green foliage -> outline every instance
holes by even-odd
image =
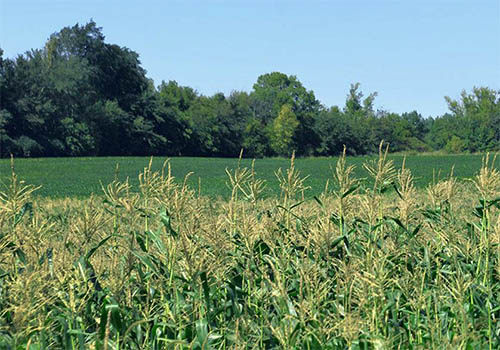
[[[271,146],[275,153],[281,156],[289,156],[294,150],[293,138],[299,125],[297,118],[289,105],[285,104],[282,107],[277,117],[274,121],[270,129],[270,138]]]
[[[43,151],[42,146],[39,144],[34,140],[24,135],[23,135],[16,139],[13,146],[25,157],[35,156],[39,156],[41,155]]]
[[[94,140],[91,134],[89,129],[85,123],[77,123],[71,118],[66,118],[61,120],[61,122],[63,129],[66,133],[64,136],[66,144],[68,148],[67,153],[72,156],[78,156],[92,154],[92,152],[95,147]]]
[[[350,125],[351,121],[338,107],[333,107],[328,110],[324,110],[320,112],[316,120],[315,127],[315,131],[321,141],[319,147],[317,147],[316,152],[319,155],[325,156],[332,155],[337,155],[341,154],[345,145],[352,145],[356,144],[354,135]],[[349,149],[349,153],[355,153],[355,149]]]
[[[284,105],[288,105],[295,115],[299,123],[295,132],[296,151],[300,155],[307,155],[312,154],[319,141],[314,129],[315,118],[320,109],[320,104],[312,91],[308,91],[295,76],[291,76],[278,72],[260,75],[254,85],[252,96],[254,100],[254,112],[255,116],[262,121],[264,125],[271,125],[273,120],[277,118]]]
[[[357,154],[375,153],[378,145],[381,140],[375,133],[377,130],[376,124],[377,120],[373,108],[373,102],[377,94],[377,93],[370,94],[367,98],[363,99],[363,93],[359,90],[360,84],[356,83],[351,85],[349,93],[347,97],[344,112],[348,120],[349,127],[353,135],[354,144],[350,144],[346,145],[348,149],[352,149],[350,152]]]
[[[289,155],[293,148],[298,156],[329,156],[341,154],[345,144],[350,155],[376,154],[379,141],[386,140],[394,152],[450,151],[482,152],[500,149],[500,92],[484,87],[474,88],[469,95],[464,91],[458,101],[446,98],[451,113],[425,120],[417,111],[399,114],[375,109],[376,92],[365,96],[357,83],[351,85],[344,106],[323,107],[312,91],[307,89],[296,76],[275,72],[260,75],[250,92],[234,91],[228,96],[218,92],[212,96],[203,96],[190,87],[180,86],[174,81],[163,82],[157,87],[148,79],[139,59],[139,54],[128,48],[106,42],[102,30],[93,20],[85,24],[66,27],[51,35],[41,49],[33,49],[15,58],[4,58],[0,50],[0,157],[8,157],[11,153],[18,157],[97,155],[173,155],[235,157],[245,147],[245,156],[259,157]],[[297,119],[287,126],[278,119],[285,105]],[[456,144],[459,138],[465,145]]]
[[[198,98],[188,112],[190,121],[193,126],[193,135],[199,148],[197,152],[189,153],[192,155],[201,155],[203,156],[216,155],[228,157],[236,157],[241,149],[241,141],[245,126],[245,121],[244,116],[235,115],[230,101],[221,93],[219,93],[210,98],[203,96]]]
[[[269,145],[269,136],[262,122],[256,118],[253,118],[248,121],[243,134],[243,141],[242,146],[247,156],[257,158],[261,158],[269,154],[270,154]]]
[[[500,91],[493,90],[485,87],[474,88],[470,94],[462,90],[460,100],[454,100],[446,96],[446,98],[451,114],[435,119],[430,130],[430,140],[436,140],[435,147],[449,149],[446,144],[455,136],[454,144],[459,139],[463,141],[464,145],[460,145],[459,149],[466,150],[470,152],[483,152],[499,149],[500,141],[499,125],[500,119]]]
[[[446,151],[450,153],[461,153],[466,149],[466,145],[465,141],[464,141],[455,135],[453,135],[449,141],[447,143],[445,147]]]

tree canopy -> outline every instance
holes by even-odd
[[[12,59],[5,57],[0,47],[0,156],[5,157],[13,153],[16,157],[106,155],[178,155],[236,157],[242,148],[248,157],[289,156],[294,150],[298,156],[320,155],[327,156],[340,154],[346,144],[349,154],[365,154],[375,152],[381,140],[390,143],[392,151],[413,151],[482,152],[500,149],[500,92],[486,87],[473,87],[469,93],[464,90],[457,101],[445,96],[450,112],[427,120],[415,110],[400,114],[374,108],[377,92],[364,95],[359,83],[352,84],[346,96],[345,106],[324,106],[317,100],[313,91],[306,88],[296,76],[277,72],[266,73],[258,77],[251,91],[234,91],[227,97],[222,92],[206,97],[189,86],[181,86],[175,81],[162,82],[157,86],[148,78],[137,53],[129,48],[106,42],[102,29],[92,20],[86,24],[66,27],[51,35],[41,49],[30,50]]]

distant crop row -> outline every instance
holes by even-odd
[[[133,191],[138,191],[139,180],[136,174],[149,164],[150,157],[76,157],[74,158],[24,158],[15,159],[15,168],[17,175],[28,183],[42,187],[35,192],[35,196],[54,198],[77,197],[81,199],[90,197],[91,193],[98,194],[102,193],[100,183],[107,184],[116,178],[123,182],[128,178]],[[222,169],[235,167],[239,164],[243,167],[251,167],[252,159],[218,158],[173,157],[168,159],[172,169],[172,174],[178,183],[189,173],[193,172],[187,182],[191,188],[213,198],[221,197],[227,200],[231,195],[231,191],[227,186],[227,176]],[[400,169],[404,158],[406,167],[411,170],[414,177],[414,183],[417,188],[422,188],[451,172],[451,168],[457,179],[472,178],[481,166],[481,155],[410,155],[406,156],[390,154],[388,158],[393,161],[396,169]],[[320,195],[324,190],[326,182],[331,180],[331,168],[339,158],[312,157],[295,159],[295,168],[308,176],[304,184],[311,188],[305,192],[306,198]],[[280,192],[279,183],[274,174],[277,168],[287,168],[290,160],[283,158],[267,158],[255,160],[254,168],[260,178],[266,181],[267,186],[261,195],[268,197],[278,196]],[[353,175],[362,181],[365,186],[369,186],[372,180],[362,165],[377,156],[365,156],[363,157],[348,157],[348,162],[356,167]],[[0,160],[0,181],[8,183],[11,171],[9,159]],[[154,172],[160,170],[166,158],[154,157],[151,168]]]
[[[398,171],[382,147],[377,157],[362,164],[371,181],[360,181],[344,153],[333,165],[332,174],[323,192],[307,201],[307,179],[297,170],[294,159],[274,174],[279,184],[280,195],[262,199],[267,183],[256,174],[254,164],[238,164],[224,174],[231,194],[228,200],[213,200],[188,186],[189,174],[181,181],[174,179],[169,161],[156,171],[150,162],[138,176],[138,191],[133,191],[129,182],[116,179],[102,186],[102,194],[85,199],[35,199],[36,187],[21,182],[13,170],[10,182],[0,194],[0,349],[441,349],[496,349],[500,348],[500,177],[492,157],[485,156],[481,169],[471,181],[459,181],[451,173],[421,189],[415,188],[413,175],[404,162]]]

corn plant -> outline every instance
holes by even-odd
[[[405,162],[398,170],[387,157],[387,148],[381,143],[379,157],[364,164],[375,185],[366,187],[364,179],[357,178],[344,153],[332,167],[332,181],[320,196],[309,198],[307,179],[298,172],[293,156],[289,168],[275,173],[282,193],[278,198],[262,198],[264,183],[257,178],[254,165],[225,170],[231,195],[229,200],[207,198],[189,187],[186,179],[173,178],[169,160],[155,172],[152,159],[139,175],[139,185],[135,187],[127,180],[102,184],[102,192],[85,199],[45,199],[36,196],[36,188],[21,182],[12,167],[10,180],[0,193],[0,349],[271,349],[498,349],[500,345],[500,177],[493,157],[487,156],[473,181],[462,181],[450,176],[419,190]]]

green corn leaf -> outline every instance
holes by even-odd
[[[254,243],[253,250],[253,252],[260,256],[270,254],[271,249],[268,244],[266,244],[261,238]]]
[[[19,213],[15,214],[14,219],[14,226],[16,226],[22,219],[27,212],[32,213],[33,207],[31,202],[28,202],[24,204]]]
[[[25,265],[26,265],[26,256],[23,250],[19,247],[17,247],[14,252],[15,255],[19,260],[21,262]]]
[[[202,350],[206,344],[208,336],[208,324],[206,319],[202,317],[202,319],[197,320],[195,324],[196,333],[196,337],[199,345]]]
[[[484,212],[484,208],[485,210],[484,206],[476,206],[474,209],[473,213],[475,216],[479,218],[483,218]]]
[[[423,224],[421,223],[417,225],[414,229],[412,233],[412,237],[415,237],[417,235],[421,228]]]
[[[342,194],[341,198],[343,199],[347,197],[349,195],[355,191],[359,188],[359,184],[357,184],[352,186]]]
[[[313,195],[313,199],[319,204],[321,208],[324,208],[324,205],[320,199],[315,195],[314,197]]]
[[[403,223],[401,222],[399,218],[391,217],[386,217],[383,219],[394,222],[396,225],[400,227],[403,231],[409,235],[410,233]]]
[[[142,254],[136,251],[132,251],[133,254],[147,267],[154,273],[158,276],[162,276],[161,275],[158,270],[158,269],[147,254]]]
[[[346,237],[344,234],[343,236],[341,236],[337,238],[332,242],[331,247],[331,248],[335,248],[338,244],[344,241],[345,241]]]
[[[392,185],[396,192],[400,198],[401,199],[403,199],[403,197],[398,188],[395,182],[392,182]]]
[[[492,200],[487,201],[487,206],[488,208],[492,206],[494,206],[498,209],[500,209],[500,197]]]
[[[86,255],[85,256],[85,260],[89,260],[95,252],[109,240],[114,235],[110,235],[100,241],[97,245],[90,249]]]
[[[147,252],[147,250],[144,237],[143,236],[140,232],[135,232],[135,237],[136,241],[143,252]]]
[[[299,206],[305,202],[306,201],[300,201],[296,203],[290,207],[290,211],[291,210]]]
[[[172,228],[171,219],[170,215],[169,214],[166,210],[164,210],[159,213],[159,217],[165,228],[168,234],[169,234],[173,237],[178,237],[178,233]]]
[[[329,220],[333,223],[338,226],[343,225],[344,225],[344,217],[336,213],[332,213],[330,216]]]
[[[161,235],[161,231],[154,232],[150,230],[149,230],[145,232],[148,237],[153,243],[156,246],[160,253],[165,254],[167,253],[167,250],[160,237]]]
[[[200,273],[200,279],[201,279],[204,296],[207,309],[207,312],[211,313],[210,312],[211,307],[210,296],[210,289],[208,283],[207,275],[205,271],[204,271]]]

